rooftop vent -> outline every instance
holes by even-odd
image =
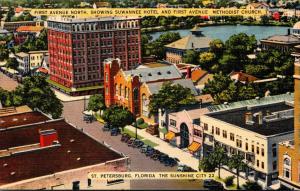
[[[161,75],[161,72],[157,72],[158,75]]]
[[[140,75],[139,73],[139,77],[142,77],[141,73]]]
[[[171,72],[169,71],[167,71],[167,74],[171,74]]]
[[[76,140],[72,139],[71,138],[70,142],[74,142]]]
[[[245,123],[248,125],[253,125],[254,124],[253,119],[252,113],[250,112],[246,112],[245,115]]]
[[[75,159],[78,161],[81,160],[80,156],[79,158]]]
[[[18,121],[18,119],[17,118],[13,118],[12,122],[13,121]]]
[[[152,74],[150,73],[148,73],[148,76],[152,76]]]
[[[68,149],[67,153],[71,153],[70,149],[69,151]]]
[[[6,163],[4,163],[3,166],[4,167],[8,166],[8,164]]]
[[[10,175],[14,175],[15,173],[16,172],[11,172]]]
[[[257,100],[259,100],[261,98],[257,96],[257,97],[254,98]]]

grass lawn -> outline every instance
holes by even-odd
[[[122,133],[126,133],[127,134],[131,137],[135,138],[136,134],[136,133],[126,128],[125,127]],[[144,139],[143,137],[138,134],[137,137],[137,138],[141,140]]]
[[[139,129],[144,129],[148,127],[148,124],[146,123],[141,124],[137,125]]]
[[[73,91],[71,89],[71,88],[66,87],[58,83],[53,81],[48,78],[46,80],[48,83],[54,85],[52,86],[56,86],[56,87],[61,89],[68,93]],[[96,89],[100,89],[104,87],[102,86],[87,86],[89,87],[76,88],[76,90],[74,92],[84,91]]]
[[[147,140],[141,140],[145,143],[144,144],[148,145],[152,147],[155,147],[159,145],[155,143],[150,140],[146,139]]]

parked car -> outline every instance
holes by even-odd
[[[177,161],[173,158],[170,158],[170,157],[166,159],[164,163],[165,166],[169,166],[172,167],[176,165],[177,165]]]
[[[130,138],[130,136],[128,134],[124,133],[123,135],[122,133],[121,141],[123,142],[127,142]]]
[[[179,166],[178,164],[177,171],[182,172],[188,172],[189,168],[187,165],[180,164]]]
[[[142,140],[136,139],[133,144],[134,149],[135,148],[139,148],[143,146],[144,144],[144,142],[140,141]]]
[[[154,149],[153,148],[149,148],[146,152],[147,153],[145,153],[147,157],[153,155],[154,153]]]
[[[111,136],[116,136],[120,134],[121,133],[119,128],[112,128],[111,131]]]
[[[110,131],[110,125],[107,123],[105,123],[102,129],[104,131]]]
[[[86,113],[83,117],[83,120],[87,123],[92,123],[95,119],[96,118],[92,115],[86,115]]]
[[[165,154],[161,154],[158,159],[161,163],[165,163],[164,162],[169,156]]]
[[[127,145],[130,146],[132,146],[135,140],[135,138],[130,138],[128,142],[127,140]]]
[[[148,145],[144,144],[140,149],[140,151],[141,153],[145,153],[147,151]]]
[[[160,157],[161,152],[157,150],[154,150],[153,156],[152,154],[151,157],[153,160],[158,160],[159,155]]]
[[[204,188],[206,188],[210,190],[222,190],[224,189],[223,184],[219,182],[212,179],[205,179],[203,183]]]

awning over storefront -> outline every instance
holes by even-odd
[[[193,141],[189,146],[188,149],[190,152],[194,152],[198,151],[201,146],[201,144],[197,142]]]
[[[165,135],[165,139],[170,140],[171,140],[175,137],[175,133],[170,131]]]

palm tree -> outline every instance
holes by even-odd
[[[236,154],[232,155],[229,159],[228,164],[229,168],[231,168],[232,170],[232,168],[236,169],[237,183],[237,189],[239,189],[239,177],[240,169],[244,167],[245,165],[243,161],[244,157],[239,154]]]
[[[217,165],[218,169],[218,178],[220,178],[220,169],[222,165],[226,164],[228,160],[227,160],[228,158],[226,153],[222,147],[220,146],[216,146],[213,153],[213,159]]]

